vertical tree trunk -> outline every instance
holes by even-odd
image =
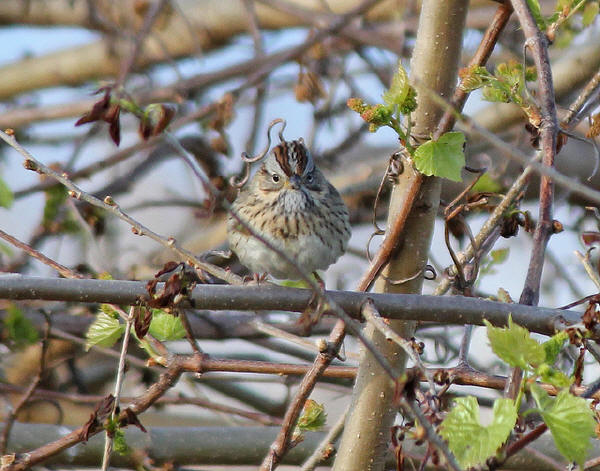
[[[418,93],[418,108],[414,114],[413,137],[425,139],[432,135],[443,112],[428,96],[426,88],[449,99],[455,86],[468,0],[423,0],[416,45],[412,60],[410,73]],[[397,411],[393,404],[394,384],[370,353],[364,351],[353,394],[351,409],[334,466],[334,471],[358,471],[383,469],[385,454],[390,438],[390,430]],[[435,215],[438,209],[441,183],[438,178],[423,178],[418,195],[406,221],[403,236],[392,259],[375,285],[375,292],[420,293],[422,288],[422,275],[402,285],[391,284],[389,280],[408,279],[421,271],[427,262]],[[389,207],[388,225],[392,224],[406,199],[406,194],[422,177],[406,163],[403,172],[393,189]],[[371,327],[367,325],[365,333],[371,340],[397,368],[404,369],[406,361],[405,353],[396,345],[388,341]],[[390,325],[403,337],[411,337],[414,330],[414,322],[391,321]]]

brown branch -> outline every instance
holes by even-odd
[[[524,51],[531,50],[538,74],[539,99],[541,116],[540,135],[540,142],[543,166],[553,168],[556,152],[557,134],[559,130],[551,68],[547,49],[548,41],[545,35],[540,31],[528,6],[526,0],[510,0],[526,37]],[[534,305],[538,304],[540,286],[546,247],[553,232],[552,212],[554,189],[554,183],[548,176],[542,175],[540,183],[540,191],[538,219],[533,236],[533,244],[525,284],[519,300],[520,304]],[[510,398],[515,398],[521,385],[522,373],[519,368],[515,367],[505,393]]]
[[[265,425],[280,425],[282,419],[261,413],[249,411],[213,402],[202,398],[179,396],[162,396],[154,404],[175,405],[192,405],[211,410],[228,414],[235,415],[249,419]],[[68,393],[42,389],[36,389],[31,397],[35,399],[44,400],[66,401],[76,404],[84,404],[95,405],[104,399],[104,396],[98,395],[86,394]],[[24,392],[25,388],[8,384],[0,384],[0,391],[4,393],[15,393]],[[136,398],[132,397],[124,396],[120,398],[123,403],[131,402]]]
[[[540,127],[540,143],[542,155],[542,164],[547,167],[553,168],[556,151],[557,134],[559,129],[556,108],[552,74],[547,46],[548,42],[546,37],[538,28],[526,0],[510,0],[526,37],[525,48],[531,51],[538,72],[539,101],[542,121]],[[546,246],[553,231],[552,212],[554,185],[551,179],[547,176],[542,176],[540,184],[540,203],[538,219],[533,238],[533,247],[524,288],[520,298],[520,304],[536,305],[539,299],[539,290]]]

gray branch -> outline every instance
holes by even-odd
[[[463,325],[467,324],[482,325],[485,318],[496,326],[506,325],[508,316],[512,315],[513,320],[533,332],[550,335],[571,325],[581,322],[581,314],[574,311],[503,303],[459,296],[440,297],[411,294],[385,294],[342,291],[328,291],[328,295],[353,318],[360,318],[362,305],[368,299],[372,299],[381,316],[386,318]],[[90,303],[135,304],[148,299],[145,282],[106,280],[46,278],[15,275],[2,275],[0,279],[0,299],[63,301]],[[262,310],[279,310],[295,312],[302,312],[311,300],[312,294],[310,290],[269,285],[263,286],[198,285],[191,294],[190,305],[196,309],[249,311]]]

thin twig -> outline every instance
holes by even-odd
[[[15,246],[23,250],[30,256],[53,268],[60,274],[66,278],[83,278],[83,276],[78,273],[51,259],[27,244],[8,234],[0,229],[0,237]]]
[[[231,284],[242,284],[242,278],[217,266],[201,261],[190,252],[178,246],[175,239],[162,236],[154,232],[137,221],[122,211],[118,205],[109,197],[102,201],[86,192],[77,186],[68,178],[53,170],[39,161],[22,146],[17,141],[14,137],[0,130],[0,138],[22,155],[26,159],[25,162],[26,167],[40,173],[50,176],[58,181],[70,190],[70,195],[75,198],[83,200],[94,206],[102,208],[117,216],[132,226],[132,231],[137,235],[145,235],[164,246],[172,250],[189,262],[199,268],[218,278],[226,281]]]
[[[589,277],[594,283],[600,292],[600,278],[598,274],[592,265],[589,256],[589,252],[587,252],[585,256],[578,251],[574,251],[575,256],[579,259]]]
[[[248,411],[234,407],[220,404],[205,399],[194,397],[179,396],[164,396],[158,399],[154,404],[167,405],[191,405],[215,411],[242,417],[255,421],[264,425],[281,425],[281,419],[266,414]],[[43,400],[67,401],[76,404],[82,404],[95,405],[104,399],[105,396],[99,395],[70,393],[42,389],[38,389],[33,393],[32,398]],[[25,388],[8,384],[4,384],[0,383],[0,392],[7,393],[13,393],[24,392]],[[122,396],[121,399],[122,403],[132,402],[135,398],[130,396]]]
[[[120,404],[121,391],[125,372],[125,364],[131,331],[131,327],[134,321],[135,308],[131,307],[126,321],[118,367],[116,380],[114,390],[114,398],[113,408],[111,414],[111,421],[115,421]],[[107,471],[109,465],[112,448],[112,437],[107,429],[105,440],[105,444],[102,463],[102,471]]]

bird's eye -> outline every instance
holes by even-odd
[[[308,174],[306,177],[306,182],[310,184],[311,183],[314,181],[314,178],[312,174]]]
[[[278,174],[274,173],[273,175],[272,173],[272,178],[273,182],[278,183],[280,180],[280,176]]]

